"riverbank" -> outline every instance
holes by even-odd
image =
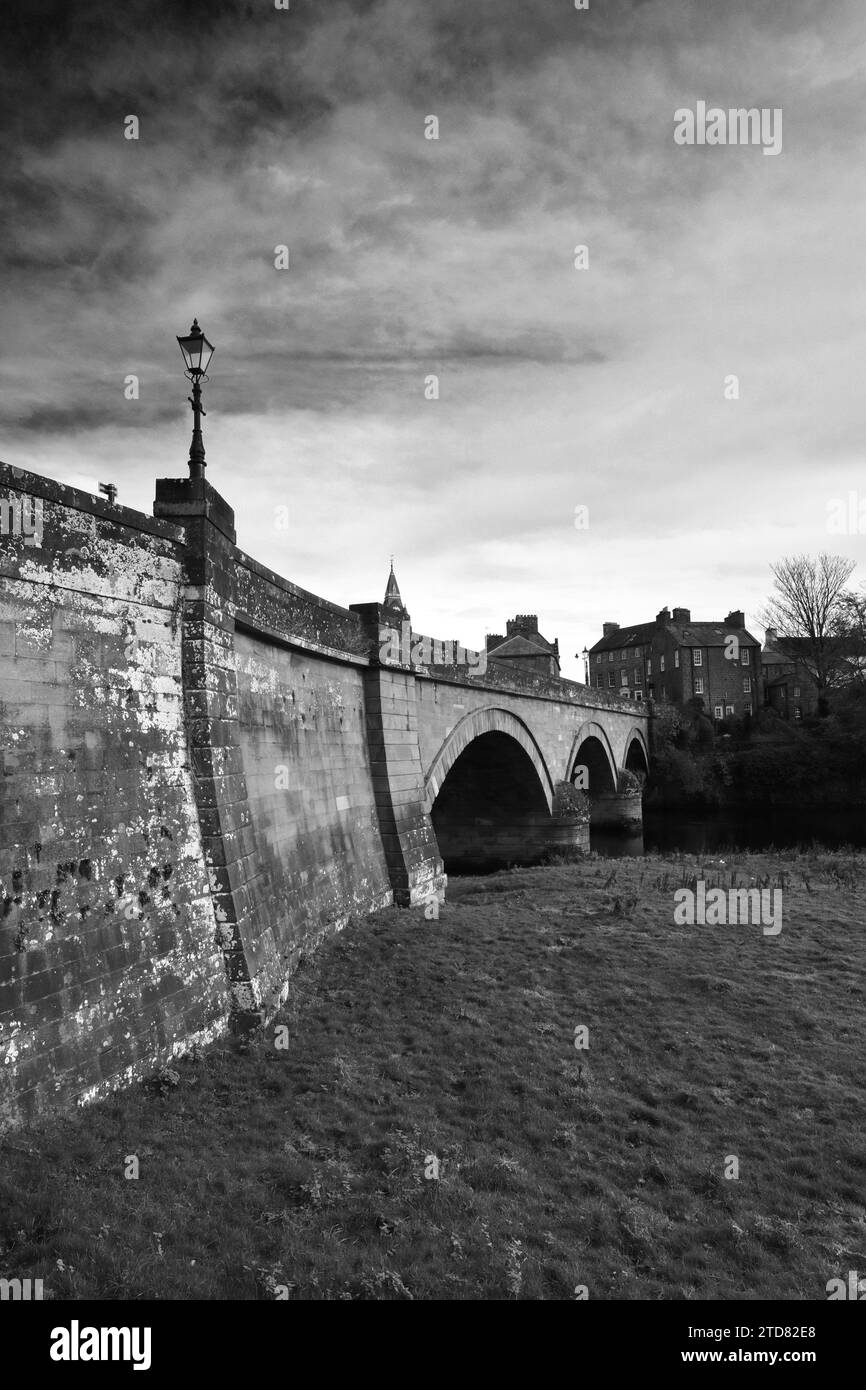
[[[59,1299],[571,1298],[584,1286],[590,1299],[825,1299],[827,1281],[863,1265],[862,1046],[866,981],[866,854],[787,853],[581,861],[455,881],[438,920],[426,920],[423,909],[382,911],[348,928],[296,974],[287,1010],[267,1037],[248,1046],[218,1045],[172,1069],[159,1086],[137,1087],[74,1118],[0,1139],[0,1277],[43,1277],[47,1294]],[[676,925],[674,894],[700,881],[708,887],[742,885],[783,891],[782,929]],[[588,1028],[588,1048],[575,1048],[576,1028]]]
[[[644,796],[644,809],[680,812],[728,811],[745,814],[768,811],[794,814],[824,809],[834,812],[846,807],[858,807],[866,819],[866,711],[863,700],[858,698],[827,719],[788,723],[766,714],[735,736],[716,737],[707,718],[693,713],[692,723],[681,710],[670,708],[659,714],[649,781]]]
[[[603,828],[590,831],[590,848],[603,857],[642,856],[649,854],[712,854],[726,856],[747,851],[760,853],[788,849],[810,850],[814,846],[832,850],[866,848],[866,811],[854,806],[837,810],[800,808],[795,811],[768,809],[762,812],[752,809],[694,812],[649,808],[644,811],[642,826],[631,833],[612,832]]]

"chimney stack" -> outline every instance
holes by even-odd
[[[507,620],[506,625],[507,636],[511,637],[520,634],[538,634],[538,616],[533,614],[518,614],[512,619]]]

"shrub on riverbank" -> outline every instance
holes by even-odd
[[[558,817],[567,816],[581,823],[590,821],[591,804],[587,793],[573,784],[565,781],[560,781],[555,785],[554,792],[553,814]]]
[[[708,743],[695,732],[695,719],[682,710],[672,717],[666,712],[656,734],[645,806],[709,811],[732,807],[809,807],[866,804],[866,700],[845,705],[837,714],[801,725],[791,724],[765,712],[750,727],[740,726],[737,737]]]

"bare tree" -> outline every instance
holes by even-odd
[[[771,567],[776,591],[761,615],[762,622],[778,631],[777,649],[792,661],[799,661],[816,684],[819,711],[826,712],[826,693],[845,678],[845,637],[848,618],[845,586],[855,567],[855,562],[843,557],[821,553],[816,559],[803,555],[786,558]]]
[[[866,687],[866,588],[859,594],[849,590],[841,596],[841,613],[845,638],[845,665],[848,678],[851,682]]]

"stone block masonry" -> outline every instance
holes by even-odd
[[[232,511],[204,479],[158,481],[154,513],[159,517],[177,519],[186,529],[185,586],[183,600],[183,680],[194,793],[201,825],[204,862],[212,894],[231,995],[233,1025],[240,1029],[254,1028],[279,1004],[271,996],[275,985],[274,944],[266,925],[254,911],[255,882],[261,869],[248,800],[239,728],[237,676],[234,651],[234,629],[237,600],[234,517]]]
[[[444,901],[446,880],[435,834],[425,803],[426,788],[418,732],[417,690],[416,677],[411,671],[389,669],[375,663],[366,673],[365,693],[367,742],[370,752],[372,780],[381,837],[397,904],[409,907],[435,896]],[[372,650],[376,650],[382,629],[387,626],[384,608],[378,604],[354,605],[362,621]]]
[[[384,604],[340,607],[274,574],[237,548],[232,509],[204,479],[160,479],[152,518],[0,463],[0,497],[10,515],[38,516],[39,526],[8,527],[0,538],[0,1129],[97,1097],[144,1076],[196,1042],[264,1025],[277,1011],[299,958],[350,920],[392,903],[410,907],[446,892],[438,830],[456,861],[496,845],[515,857],[574,840],[575,828],[553,815],[553,788],[571,774],[588,739],[611,780],[635,738],[646,741],[646,709],[596,695],[571,682],[522,673],[405,666],[381,660],[380,631],[389,621]],[[498,825],[487,828],[487,803],[498,802]]]
[[[348,664],[323,660],[315,655],[268,644],[248,632],[237,631],[236,646],[239,698],[239,734],[246,771],[247,798],[255,828],[259,870],[251,891],[256,920],[266,926],[273,953],[266,966],[267,986],[278,991],[290,974],[300,953],[327,931],[341,928],[351,916],[363,914],[394,900],[378,826],[365,729],[364,674]]]
[[[195,1041],[208,1041],[226,1027],[229,1001],[188,758],[182,671],[183,532],[176,527],[0,465],[0,495],[24,494],[42,501],[42,533],[37,547],[12,534],[0,538],[0,1106],[0,1126],[10,1125],[54,1107],[92,1098],[143,1075]]]

